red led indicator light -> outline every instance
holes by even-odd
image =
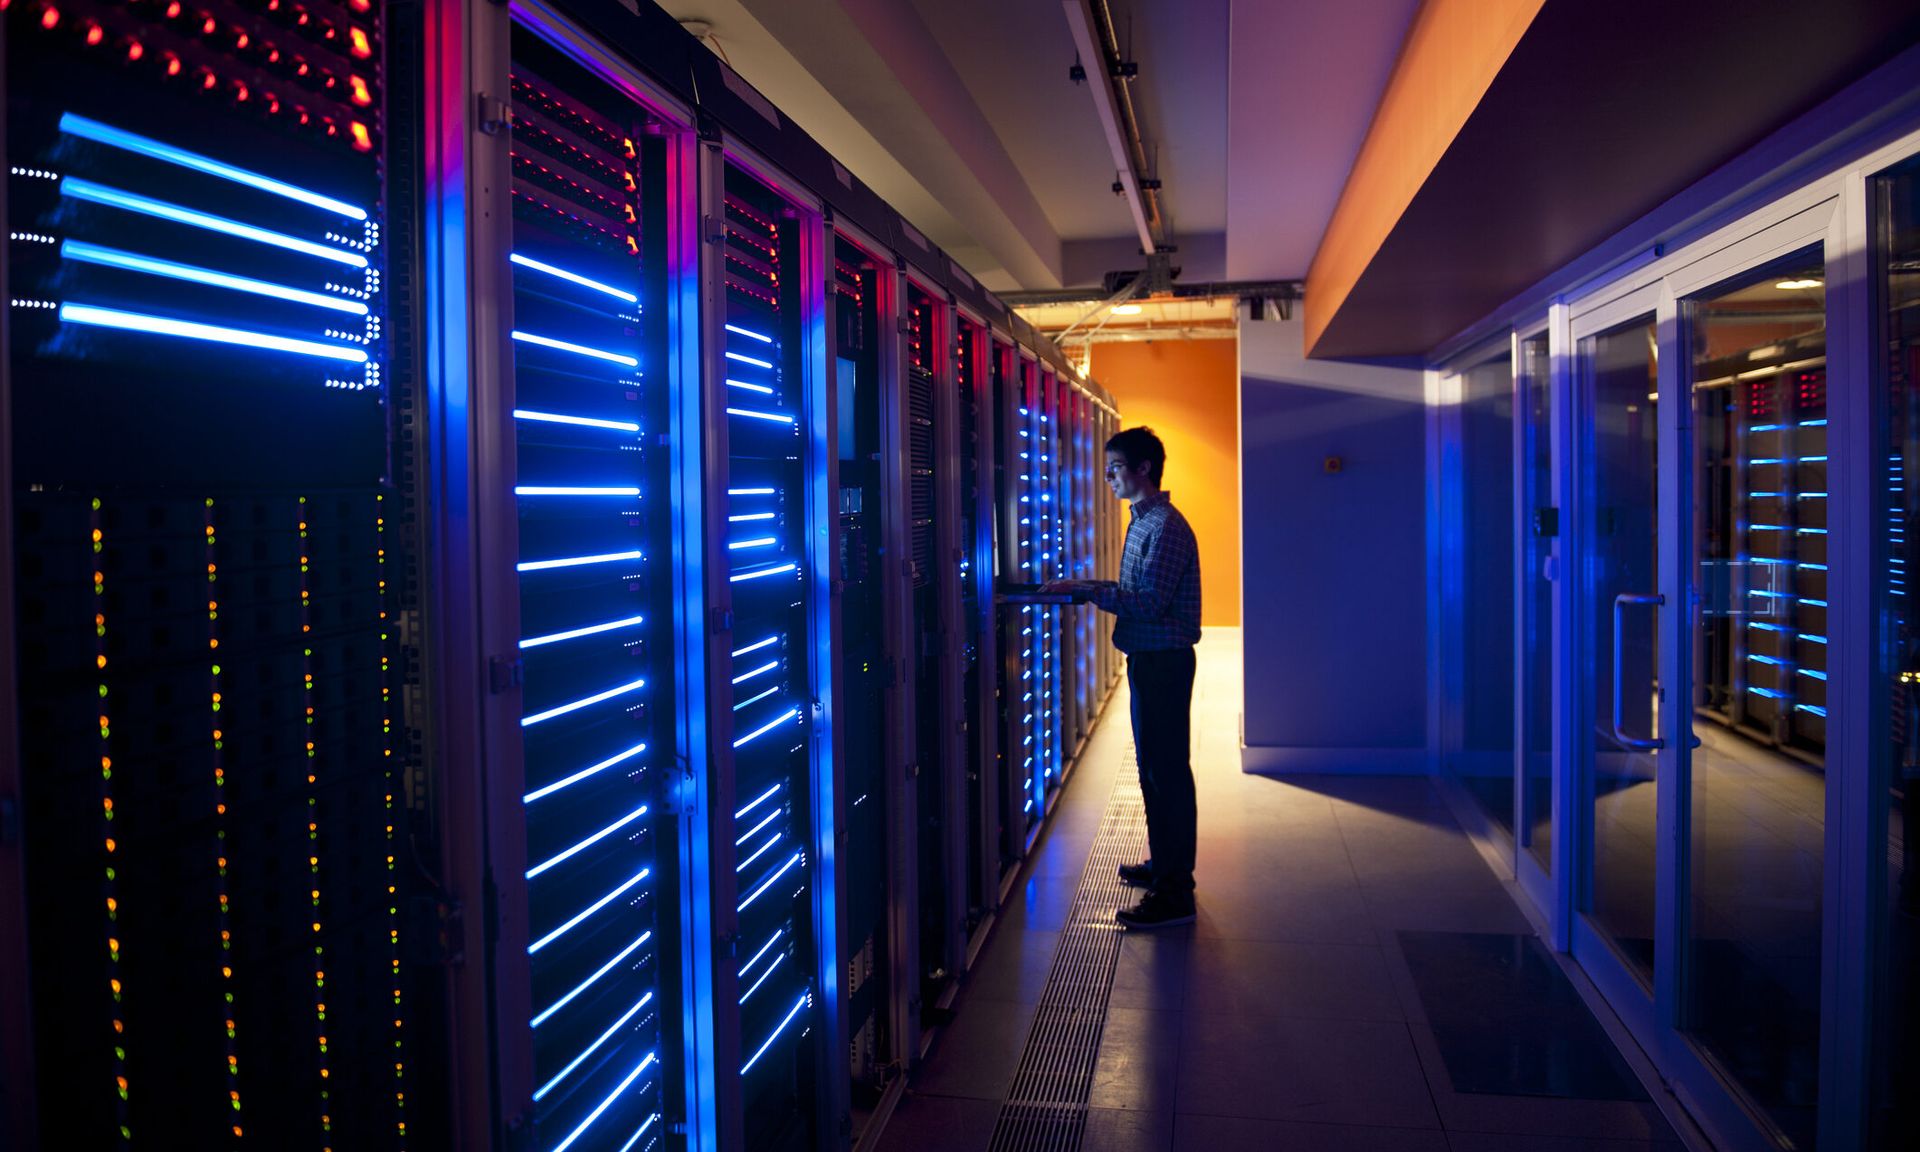
[[[56,7],[49,5],[43,11],[40,22],[45,29],[51,30],[57,27],[61,18],[59,11]]]
[[[351,52],[354,57],[360,59],[370,59],[372,55],[372,48],[368,37],[364,30],[355,27],[350,30]]]
[[[105,34],[103,29],[98,24],[90,24],[85,35],[85,43],[89,46],[96,46],[102,42]]]
[[[372,102],[371,94],[365,80],[357,75],[348,77],[352,102],[361,106],[369,106]]]
[[[364,123],[357,121],[352,121],[350,128],[354,148],[358,151],[370,152],[373,148],[370,132]]]

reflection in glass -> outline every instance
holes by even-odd
[[[1547,571],[1558,528],[1553,503],[1550,428],[1550,355],[1546,333],[1521,341],[1518,392],[1523,417],[1521,477],[1525,521],[1518,526],[1522,551],[1521,622],[1524,643],[1520,690],[1525,746],[1522,758],[1523,805],[1527,827],[1527,846],[1542,869],[1552,873],[1552,582]]]
[[[1882,959],[1875,967],[1883,982],[1875,1001],[1877,1026],[1869,1148],[1888,1151],[1913,1147],[1920,1138],[1920,866],[1920,803],[1914,792],[1920,781],[1920,620],[1913,611],[1908,574],[1914,562],[1910,533],[1920,527],[1920,344],[1920,160],[1909,161],[1876,181],[1878,252],[1882,296],[1879,340],[1888,424],[1886,472],[1880,489],[1889,493],[1882,538],[1875,543],[1879,670],[1891,706],[1883,724],[1887,770],[1887,928]]]
[[[1656,325],[1650,316],[1583,341],[1582,362],[1586,407],[1591,414],[1584,481],[1589,496],[1587,513],[1589,598],[1585,610],[1594,726],[1586,781],[1592,826],[1591,876],[1583,907],[1640,980],[1651,983],[1654,953],[1655,887],[1655,763],[1653,754],[1614,738],[1615,686],[1621,690],[1622,734],[1630,740],[1649,740],[1657,728],[1657,608],[1628,604],[1621,609],[1623,631],[1616,645],[1614,625],[1617,597],[1651,595],[1657,591],[1656,525],[1657,361]]]
[[[1511,837],[1514,817],[1513,522],[1512,428],[1513,378],[1510,357],[1505,351],[1497,358],[1470,369],[1460,376],[1458,521],[1461,533],[1454,551],[1459,592],[1460,650],[1463,654],[1460,712],[1447,746],[1446,764],[1494,825]]]
[[[1710,1055],[1772,1119],[1795,1148],[1813,1147],[1817,1104],[1829,596],[1827,581],[1828,442],[1824,268],[1818,247],[1687,303],[1696,448],[1692,533],[1700,606],[1694,618],[1694,728],[1703,745],[1691,752],[1690,962],[1686,1016],[1688,1028]]]

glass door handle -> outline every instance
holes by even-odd
[[[1622,678],[1624,619],[1624,609],[1628,604],[1660,606],[1665,602],[1664,594],[1645,594],[1623,593],[1615,597],[1613,604],[1613,703],[1612,734],[1619,744],[1629,749],[1643,751],[1654,751],[1664,747],[1664,740],[1657,737],[1643,739],[1628,737],[1622,732],[1624,699]]]

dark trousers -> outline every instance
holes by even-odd
[[[1131,716],[1154,875],[1154,891],[1184,896],[1192,893],[1197,836],[1197,817],[1195,785],[1190,762],[1191,732],[1190,710],[1196,663],[1193,647],[1139,652],[1128,655]]]

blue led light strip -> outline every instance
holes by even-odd
[[[539,940],[528,946],[529,955],[536,953],[649,877],[651,873],[650,868],[643,868],[640,872],[597,900],[587,908]]]
[[[769,362],[728,350],[725,354],[726,358],[764,369],[770,369],[775,367]]]
[[[60,252],[63,259],[117,268],[299,303],[363,316],[369,313],[367,305],[356,301],[203,268],[140,255],[81,241],[62,241]]]
[[[65,113],[58,127],[64,133],[153,158],[248,186],[358,220],[367,220],[368,212],[353,205],[173,146],[71,113]]]
[[[770,876],[750,895],[738,906],[737,911],[743,911],[752,904],[762,895],[782,876],[799,862],[802,854],[797,851],[789,860]]]
[[[776,495],[777,489],[770,488],[729,488],[727,495],[732,496],[755,495]]]
[[[649,812],[648,806],[643,805],[542,863],[528,870],[525,877],[533,879],[645,815]]]
[[[644,1071],[656,1061],[656,1056],[650,1052],[620,1083],[567,1137],[554,1147],[553,1152],[566,1152],[579,1138],[626,1090]]]
[[[572,774],[562,779],[528,794],[523,797],[523,803],[531,803],[629,759],[646,750],[647,744],[641,743],[596,764]]]
[[[786,953],[778,954],[764,971],[738,1000],[739,1004],[744,1005],[751,997],[771,976],[786,958]]]
[[[740,846],[766,828],[768,824],[778,818],[781,813],[776,809],[763,818],[755,827],[736,839],[736,847]]]
[[[597,1038],[572,1061],[533,1094],[533,1100],[538,1103],[575,1070],[621,1028],[627,1024],[654,996],[650,990],[612,1025]]]
[[[640,625],[645,621],[641,615],[537,637],[522,639],[518,646],[523,649],[541,646],[572,639]]]
[[[514,491],[517,496],[573,496],[596,497],[639,497],[641,493],[639,487],[592,487],[570,486],[516,486]]]
[[[736,873],[742,872],[761,856],[772,849],[782,836],[777,830],[761,847],[736,866]]]
[[[629,1152],[661,1117],[659,1113],[653,1113],[643,1122],[626,1143],[622,1145],[618,1152]]]
[[[509,255],[512,263],[574,283],[614,297],[629,303],[638,303],[638,296],[593,279],[523,256],[517,252]]]
[[[792,708],[781,716],[749,734],[734,741],[733,747],[738,748],[799,715],[799,708]]]
[[[772,1046],[784,1030],[807,1004],[809,997],[809,993],[803,993],[788,1014],[760,1048],[743,1066],[741,1070],[743,1075],[755,1065]]]
[[[798,564],[788,563],[782,565],[750,572],[737,573],[730,576],[730,582],[739,582],[757,579],[796,570]]]
[[[727,331],[770,345],[773,341],[772,337],[748,330],[744,328],[729,323],[724,326]]]
[[[746,700],[740,701],[733,706],[733,711],[738,712],[749,706],[777,693],[780,689],[778,684]]]
[[[771,546],[779,543],[776,537],[761,537],[746,540],[729,542],[728,546],[729,550],[739,550]]]
[[[753,678],[766,673],[778,667],[778,661],[771,661],[733,678],[732,683],[736,685]]]
[[[515,330],[510,334],[514,340],[563,351],[582,356],[615,363],[628,367],[638,367],[638,360],[633,357],[526,332]]]
[[[61,181],[61,193],[66,196],[167,220],[325,259],[359,268],[368,268],[368,259],[357,253],[305,240],[278,232],[68,176]]]
[[[617,421],[516,409],[513,415],[518,419],[609,429],[636,433],[640,431],[638,423]]]
[[[743,818],[750,811],[773,796],[779,791],[781,786],[779,783],[775,783],[759,796],[744,807],[736,811],[735,816],[736,820]]]
[[[770,520],[775,519],[778,514],[771,512],[730,515],[728,518],[729,522],[748,522]]]
[[[776,929],[769,939],[737,973],[738,977],[744,977],[773,946],[784,933],[784,929]]]
[[[66,322],[113,329],[202,340],[217,343],[286,352],[354,363],[365,363],[369,358],[366,352],[357,348],[294,339],[267,334],[78,304],[61,304],[59,318]]]
[[[775,395],[775,389],[766,386],[729,379],[726,382],[729,387],[739,388],[766,395]]]
[[[644,688],[647,683],[643,678],[552,709],[544,712],[524,717],[521,722],[522,727],[528,727],[565,714]]]
[[[548,1008],[533,1018],[531,1027],[537,1028],[548,1019],[604,976],[652,938],[652,930],[647,930],[626,947]]]
[[[624,552],[547,560],[522,562],[516,565],[516,571],[524,572],[623,561],[644,559],[644,554],[639,551]]]
[[[1808,704],[1796,704],[1794,710],[1807,712],[1819,716],[1823,718],[1827,716],[1827,711],[1825,707]]]
[[[745,409],[729,407],[725,411],[731,415],[753,418],[773,422],[785,423],[790,425],[794,423],[794,419],[790,416]]]

